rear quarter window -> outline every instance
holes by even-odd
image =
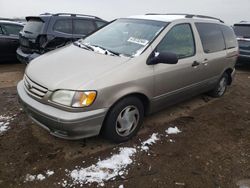
[[[195,23],[197,29],[202,43],[203,49],[205,53],[210,53],[222,51],[226,49],[223,33],[222,32],[219,24],[207,23]]]
[[[223,33],[225,41],[226,47],[228,49],[234,48],[238,46],[237,40],[234,32],[233,29],[227,26],[223,25],[221,25],[221,29]]]
[[[60,20],[57,20],[54,25],[53,27],[53,31],[54,31],[67,34],[72,34],[72,20],[70,19],[64,19]]]

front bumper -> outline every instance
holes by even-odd
[[[23,81],[20,81],[17,86],[18,96],[19,96],[19,100],[24,109],[32,120],[55,136],[61,138],[73,140],[85,138],[95,136],[99,134],[106,114],[108,109],[100,109],[91,111],[81,112],[70,112],[55,108],[49,105],[38,102],[27,94],[24,88]]]
[[[21,47],[19,47],[16,52],[17,59],[21,62],[27,64],[32,60],[41,55],[41,54],[36,53],[28,54],[24,53],[20,48]]]

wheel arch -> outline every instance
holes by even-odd
[[[234,70],[232,68],[228,68],[224,71],[223,75],[225,72],[227,74],[229,79],[228,80],[228,85],[231,85],[233,78],[232,79],[232,74]]]

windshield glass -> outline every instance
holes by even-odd
[[[236,36],[241,37],[249,37],[250,39],[250,25],[245,25],[241,24],[243,25],[234,25],[234,29]]]
[[[43,26],[43,22],[41,20],[31,19],[30,19],[25,26],[23,30],[26,32],[33,33],[40,33],[42,29]]]
[[[128,19],[119,19],[117,20],[98,31],[81,41],[80,42],[86,45],[99,48],[104,49],[113,53],[128,56],[136,56],[140,55],[143,51],[149,44],[157,35],[168,23],[164,22],[146,20]]]

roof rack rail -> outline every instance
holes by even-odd
[[[65,13],[57,13],[55,14],[51,14],[54,16],[58,16],[63,15],[61,16],[66,15],[67,15],[75,17],[80,16],[93,18],[98,19],[102,19],[96,16],[91,15],[79,14]]]
[[[209,16],[201,15],[191,14],[187,14],[173,13],[169,14],[171,13],[167,14],[163,14],[153,13],[149,13],[145,15],[182,15],[186,17],[184,18],[191,18],[195,17],[199,18],[210,19],[216,20],[222,23],[223,23],[225,22],[221,20],[221,19]]]
[[[54,13],[56,14],[50,13],[43,13],[39,15],[44,15],[59,16],[64,16],[64,15],[66,16],[70,16],[75,17],[80,16],[93,18],[103,20],[99,17],[90,15],[80,14],[66,13]]]

